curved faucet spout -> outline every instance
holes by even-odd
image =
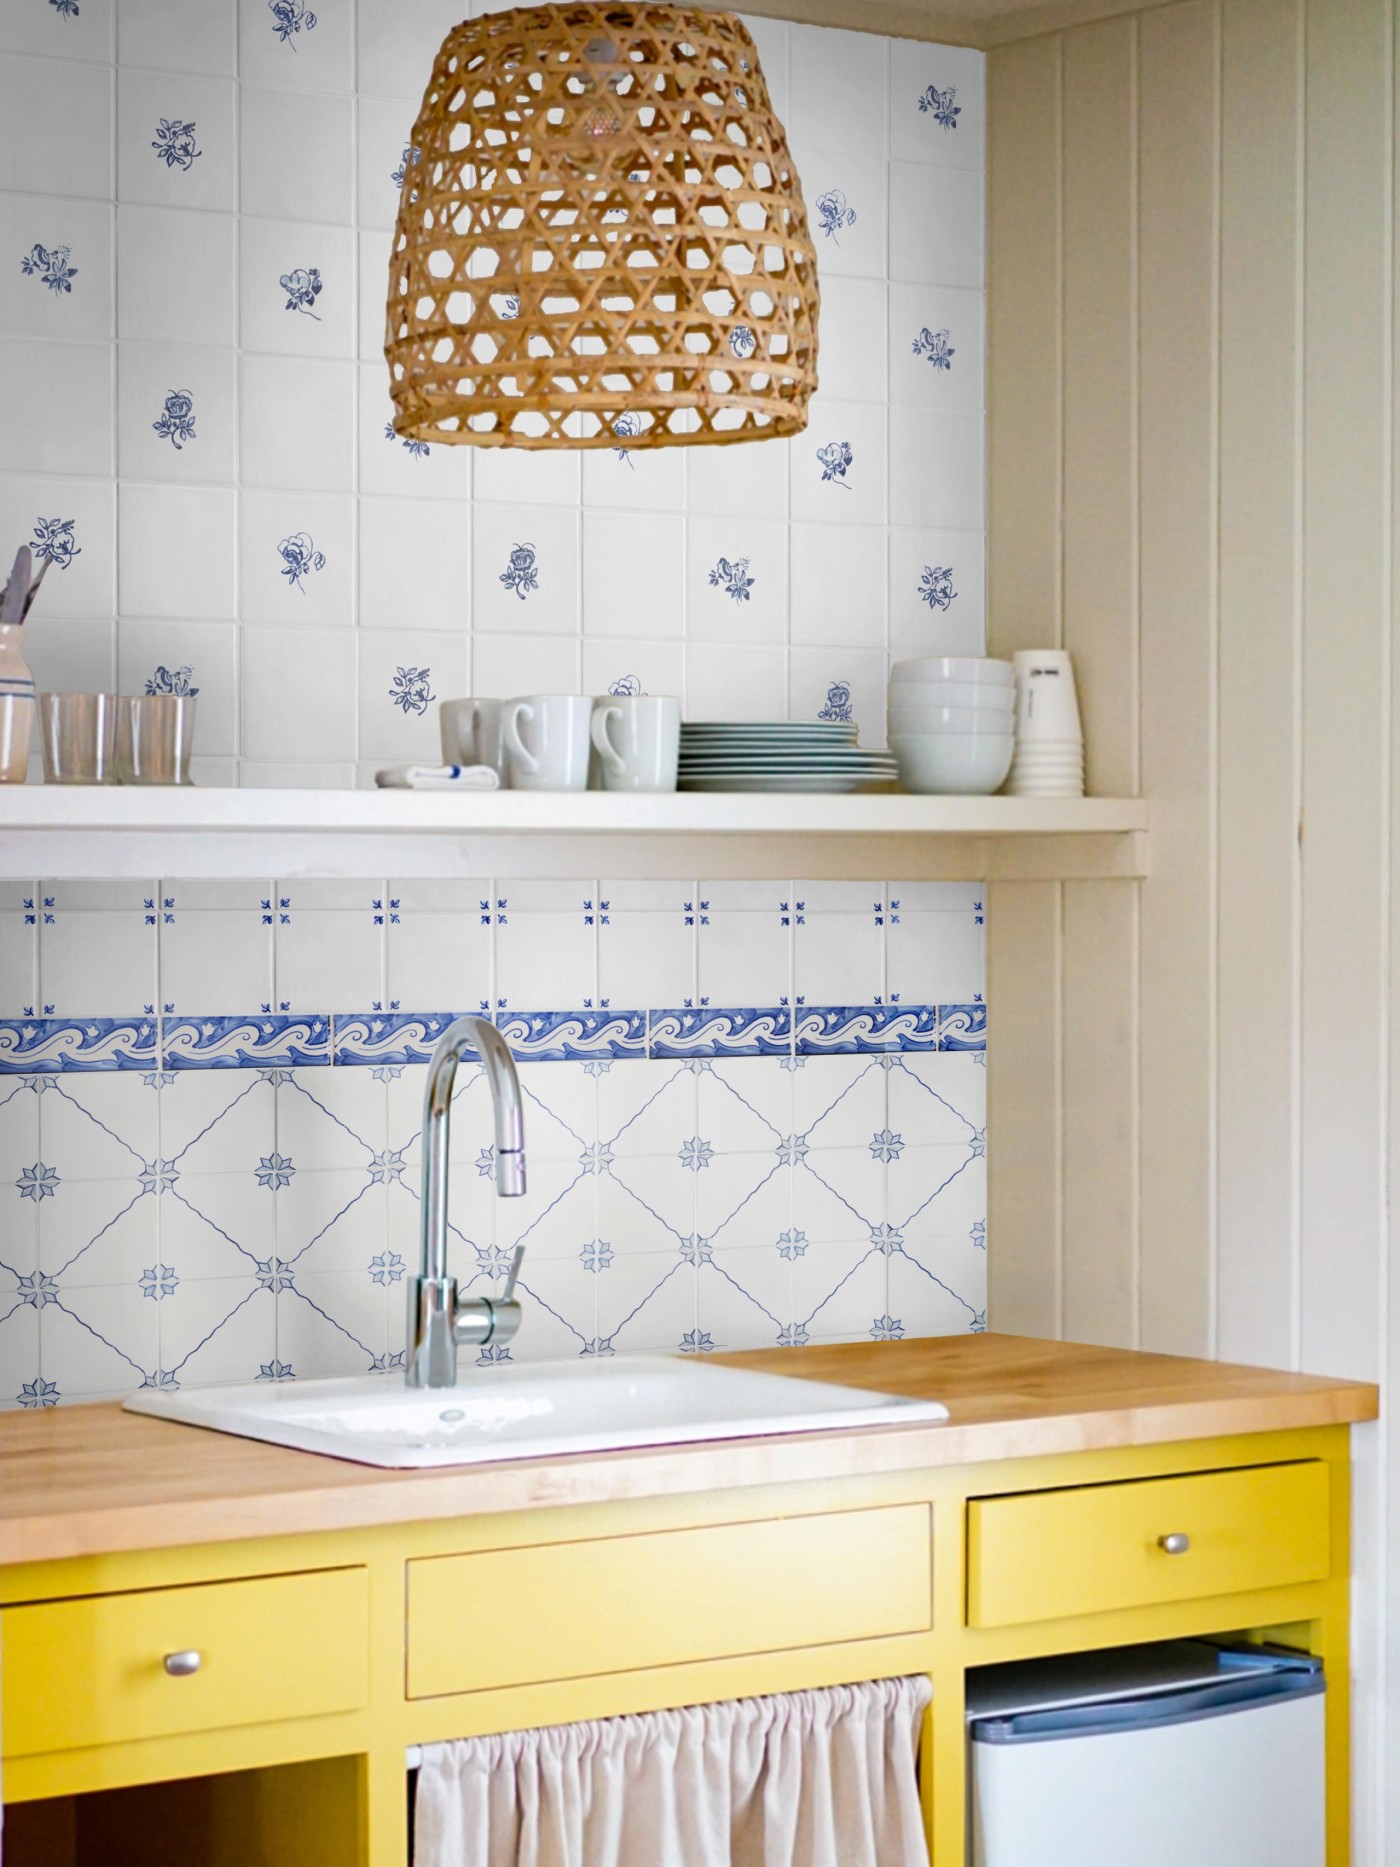
[[[419,1276],[409,1280],[409,1314],[405,1372],[408,1385],[442,1386],[455,1384],[458,1340],[509,1339],[520,1317],[513,1298],[514,1274],[502,1299],[460,1299],[447,1267],[448,1145],[452,1095],[458,1063],[467,1048],[478,1050],[492,1097],[495,1122],[495,1169],[498,1194],[510,1198],[526,1191],[522,1106],[518,1078],[509,1048],[494,1025],[477,1016],[456,1019],[439,1040],[430,1060],[425,1088],[422,1131],[423,1187]]]

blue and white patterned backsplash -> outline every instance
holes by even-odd
[[[0,1404],[35,1406],[163,1385],[394,1369],[402,1359],[403,1277],[417,1247],[419,1106],[426,1059],[445,1024],[463,1010],[492,1015],[523,1065],[531,1181],[525,1200],[497,1203],[491,1188],[490,1111],[478,1069],[464,1066],[453,1132],[453,1248],[458,1273],[484,1289],[499,1279],[517,1241],[528,1245],[516,1357],[723,1348],[981,1329],[985,1310],[985,1012],[981,894],[965,885],[161,882],[105,885],[56,881],[0,888]],[[657,1002],[623,1006],[623,985]],[[859,1002],[832,1002],[842,982]]]

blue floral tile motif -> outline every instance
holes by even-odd
[[[289,584],[305,594],[304,578],[309,574],[322,571],[326,562],[324,554],[317,550],[310,535],[304,531],[299,531],[283,539],[277,547],[283,562],[282,574],[288,579]]]
[[[163,1063],[166,1070],[209,1069],[284,1069],[330,1065],[330,1021],[326,1015],[265,1014],[256,1016],[168,1017],[163,1020]]]
[[[44,1408],[58,1406],[61,1397],[57,1384],[37,1377],[33,1381],[22,1384],[16,1397],[17,1405],[22,1408]],[[77,7],[73,4],[73,13],[77,13]]]
[[[756,338],[752,329],[745,325],[739,325],[731,332],[728,341],[732,353],[738,360],[745,360],[752,355],[756,347]]]
[[[304,30],[309,33],[317,26],[317,15],[307,7],[304,0],[267,0],[268,8],[272,15],[272,29],[280,42],[289,46],[294,53],[298,50],[294,38]]]
[[[408,167],[421,164],[421,151],[416,145],[404,145],[398,167],[390,176],[395,187],[402,189]]]
[[[930,83],[919,97],[918,106],[920,112],[931,116],[933,121],[946,130],[957,130],[957,119],[961,112],[961,107],[956,105],[956,87],[952,86],[942,90]]]
[[[519,319],[520,311],[520,300],[517,294],[507,294],[503,299],[499,314],[502,319],[509,320]]]
[[[827,238],[835,238],[842,228],[853,226],[858,218],[855,210],[849,207],[844,192],[839,189],[831,189],[818,196],[815,203],[821,231]]]
[[[496,1024],[517,1061],[641,1058],[646,1055],[646,1014],[639,1010],[608,1009],[594,1011],[512,1012],[499,1015]]]
[[[427,459],[431,453],[429,445],[416,439],[404,438],[401,445],[409,454],[411,459]],[[391,442],[399,439],[391,419],[385,425],[385,439]]]
[[[395,671],[389,697],[392,703],[400,708],[405,715],[426,713],[428,705],[437,698],[430,688],[430,668],[398,666]]]
[[[78,18],[80,13],[79,0],[49,0],[49,4],[54,8],[59,16],[63,18]]]
[[[749,576],[749,559],[745,557],[731,561],[721,556],[708,575],[709,586],[719,588],[736,601],[748,601],[756,580]]]
[[[175,451],[181,451],[182,442],[196,439],[193,397],[188,390],[171,391],[165,399],[160,419],[152,423],[153,432],[170,440]]]
[[[949,343],[950,331],[944,328],[935,333],[924,327],[913,341],[912,355],[926,359],[935,370],[951,373],[952,359],[956,354],[956,349]]]
[[[791,1054],[791,1011],[781,1007],[717,1009],[668,1009],[653,1011],[649,1018],[648,1054],[653,1058],[690,1059],[749,1055],[786,1057]]]
[[[987,1029],[987,1006],[980,1003],[941,1006],[939,1024],[939,1049],[946,1051],[972,1051],[985,1052]]]
[[[822,467],[822,482],[850,490],[846,475],[853,462],[853,449],[848,441],[834,441],[816,449],[816,456]]]
[[[66,570],[81,551],[75,540],[75,519],[36,518],[31,548],[35,557],[44,562],[50,562],[60,571]]]
[[[164,162],[168,170],[177,168],[187,173],[203,152],[196,145],[196,124],[192,121],[161,118],[151,147],[156,153],[157,159]]]
[[[106,1018],[82,1020],[46,1017],[0,1020],[0,1076],[21,1074],[38,1076],[70,1071],[119,1070],[149,1071],[157,1061],[157,1028],[155,1018],[130,1019]]]
[[[632,411],[624,411],[612,425],[614,434],[624,440],[638,436],[642,431],[642,421],[640,416]],[[613,450],[619,460],[624,462],[635,471],[635,463],[631,457],[631,450],[624,446],[619,446]]]
[[[638,675],[628,674],[619,677],[608,685],[607,692],[611,697],[635,697],[643,695],[645,691]]]
[[[369,1066],[377,1068],[427,1062],[440,1036],[458,1014],[447,1010],[433,1013],[335,1014],[333,1056],[336,1066]]]
[[[315,299],[322,293],[323,285],[318,268],[297,268],[285,275],[281,275],[279,281],[281,287],[287,294],[284,310],[310,316],[320,322],[319,314],[313,310]]]
[[[849,683],[842,681],[836,681],[829,686],[825,704],[816,716],[820,721],[850,723],[853,717],[851,705],[851,688]]]
[[[499,580],[508,590],[512,590],[522,602],[529,593],[539,588],[536,550],[532,543],[513,545],[509,554],[507,570],[499,576]]]
[[[68,245],[58,245],[50,249],[37,242],[21,260],[21,270],[25,275],[38,277],[51,292],[71,295],[73,278],[77,277],[78,269],[69,265],[71,249]]]
[[[920,599],[931,609],[947,611],[958,594],[953,586],[954,574],[952,567],[940,567],[924,566],[917,592]]]
[[[19,1177],[14,1183],[21,1199],[30,1201],[37,1204],[50,1197],[55,1197],[61,1181],[56,1169],[41,1162],[37,1162],[21,1169]]]
[[[871,1006],[807,1008],[799,1012],[796,1033],[796,1050],[799,1055],[866,1054],[906,1051],[931,1053],[939,1048],[939,1008],[932,1005]]]
[[[159,664],[153,674],[147,678],[144,684],[144,691],[147,696],[168,695],[187,697],[196,697],[200,691],[198,687],[192,684],[192,668],[187,664],[173,671]]]

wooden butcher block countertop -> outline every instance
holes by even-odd
[[[1369,1384],[1166,1356],[988,1334],[763,1351],[717,1358],[756,1369],[943,1401],[952,1416],[946,1423],[856,1429],[422,1471],[388,1471],[123,1412],[116,1403],[0,1414],[0,1563],[32,1562],[192,1544],[872,1474],[1363,1421],[1377,1417],[1377,1389]]]

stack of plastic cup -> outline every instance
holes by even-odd
[[[1010,795],[1048,797],[1079,797],[1084,795],[1084,758],[1083,737],[1070,656],[1066,650],[1019,651],[1013,656],[1016,690],[1016,744],[1006,789]]]

